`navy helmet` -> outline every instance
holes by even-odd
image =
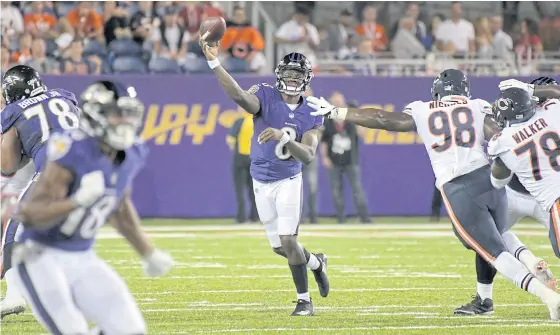
[[[16,65],[9,69],[2,77],[2,94],[7,105],[17,101],[35,96],[44,93],[47,89],[43,83],[38,72],[32,67],[25,65]]]
[[[469,81],[465,73],[459,70],[453,69],[449,69],[442,72],[434,79],[431,91],[432,99],[436,101],[446,96],[455,95],[464,96],[470,98],[470,86]]]
[[[526,90],[518,88],[509,88],[501,92],[500,96],[493,106],[493,110],[494,118],[501,127],[511,126],[510,125],[527,121],[535,114],[537,105],[537,98],[530,95]]]
[[[536,86],[549,85],[558,85],[558,82],[552,78],[544,76],[536,78],[529,83],[532,84]],[[544,98],[539,98],[539,104],[545,103],[544,102],[548,99]]]
[[[115,82],[102,80],[94,83],[87,88],[81,95],[81,106],[82,110],[81,121],[81,127],[84,131],[92,136],[98,137],[111,147],[117,150],[123,150],[129,148],[138,140],[143,118],[144,108],[144,104],[136,98],[136,90],[132,87],[128,87]]]
[[[307,58],[303,54],[294,52],[284,56],[275,69],[275,73],[277,78],[276,83],[277,89],[284,94],[296,96],[304,93],[309,87],[310,82],[313,77],[313,73],[311,64]]]

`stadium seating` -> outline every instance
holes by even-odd
[[[176,61],[171,59],[159,57],[157,58],[153,58],[149,64],[149,68],[150,72],[158,74],[178,74],[182,72],[180,67]]]
[[[148,72],[148,70],[143,60],[137,57],[128,56],[116,57],[113,62],[112,67],[114,73],[125,74],[144,74]]]

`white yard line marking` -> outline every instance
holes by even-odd
[[[413,273],[390,273],[388,274],[370,274],[358,275],[352,274],[344,274],[344,278],[464,278],[474,278],[475,275],[442,274],[432,273],[417,274]],[[262,279],[264,275],[267,278],[292,278],[285,274],[277,274],[273,275],[265,274],[259,275],[225,275],[213,276],[209,275],[207,276],[166,276],[157,279],[160,280],[174,280],[183,279],[187,280],[206,279]],[[139,277],[134,279],[149,280],[153,280],[153,278],[145,277]],[[139,269],[141,267],[133,267]],[[121,269],[124,267],[118,267]]]
[[[367,225],[359,224],[352,224],[338,225],[334,224],[302,225],[300,230],[309,231],[348,231],[357,230],[361,231],[366,230],[427,230],[431,229],[440,230],[451,230],[451,222],[443,222],[441,223],[388,223]],[[260,231],[264,230],[261,224],[243,225],[216,225],[210,224],[208,225],[170,225],[144,226],[145,230],[151,232],[182,231],[180,232],[228,231],[252,231],[256,230]],[[521,223],[514,226],[514,230],[525,229],[532,229],[545,230],[542,225],[534,223]],[[112,229],[105,227],[104,230],[112,231]]]
[[[249,311],[260,310],[280,310],[293,308],[293,305],[273,306],[269,306],[259,303],[242,303],[238,304],[232,303],[224,303],[214,304],[203,302],[199,303],[195,302],[186,303],[187,307],[163,308],[156,307],[149,309],[143,309],[143,312],[160,312],[183,311],[190,311],[207,310],[211,311],[230,310],[245,310]],[[399,310],[406,309],[442,309],[440,308],[450,309],[458,305],[447,304],[449,305],[386,305],[358,306],[340,306],[336,307],[322,306],[316,306],[314,310],[326,312],[341,312],[346,311],[353,312],[353,311],[365,313],[375,313],[381,310],[388,310],[395,309]],[[504,304],[495,306],[502,308],[509,307],[534,307],[545,306],[542,304],[536,304],[528,303],[526,304]],[[471,316],[441,316],[441,318],[465,318],[463,319],[474,318]],[[139,304],[143,306],[158,304],[154,302],[144,302]],[[476,316],[475,318],[494,318],[491,316]],[[160,301],[160,306],[166,303]],[[167,305],[174,304],[167,301]],[[438,313],[430,313],[436,315]],[[543,322],[541,319],[539,322]]]
[[[293,292],[293,289],[238,289],[236,290],[209,290],[187,291],[181,291],[177,292],[173,291],[153,292],[138,292],[134,295],[164,295],[187,294],[207,294],[240,293],[257,293],[288,292]],[[404,288],[363,288],[341,289],[331,289],[331,292],[382,292],[386,291],[390,292],[397,291],[445,291],[468,290],[473,290],[473,287],[456,287],[452,288],[438,287],[408,287]]]
[[[291,333],[295,332],[308,331],[315,333],[325,331],[354,331],[393,330],[423,330],[454,329],[485,328],[492,326],[502,328],[508,328],[517,327],[524,328],[543,327],[543,324],[525,324],[521,323],[507,324],[503,324],[497,323],[493,325],[488,323],[484,324],[457,325],[437,326],[384,326],[362,327],[346,327],[334,328],[336,327],[312,328],[251,328],[229,329],[212,329],[195,331],[193,332],[200,333],[248,333],[252,332],[261,333],[266,331],[271,332],[287,332]],[[193,330],[189,332],[172,332],[158,333],[161,334],[192,334]],[[551,327],[560,327],[559,323],[545,325]]]
[[[302,236],[309,237],[342,238],[352,239],[391,238],[424,238],[428,239],[445,238],[451,238],[455,237],[454,233],[450,230],[445,231],[428,230],[424,231],[391,231],[377,232],[373,231],[357,233],[358,232],[340,232],[316,231],[303,233]],[[233,231],[229,232],[222,232],[209,234],[207,233],[165,233],[153,232],[149,234],[153,238],[180,239],[214,239],[218,238],[223,239],[254,238],[262,239],[266,238],[264,234],[260,232],[240,232]],[[543,229],[538,231],[524,231],[522,232],[516,231],[516,233],[526,236],[544,237],[548,236],[548,232]],[[120,239],[122,238],[118,233],[102,232],[96,238],[102,240]]]

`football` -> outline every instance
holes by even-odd
[[[218,16],[216,17],[209,17],[202,21],[199,31],[200,36],[204,39],[209,42],[219,42],[224,35],[226,28],[226,23],[224,18]]]

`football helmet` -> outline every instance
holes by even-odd
[[[453,69],[449,69],[442,72],[434,79],[433,84],[431,90],[432,99],[436,101],[446,96],[455,95],[466,96],[464,97],[470,98],[470,86],[469,81],[465,73],[459,70]]]
[[[542,77],[540,77],[536,78],[529,83],[532,84],[536,86],[547,85],[558,85],[558,82],[552,78],[544,76]],[[538,103],[541,104],[547,101],[547,99],[543,98],[539,98],[539,99]]]
[[[509,88],[501,92],[500,96],[493,106],[493,110],[494,118],[498,124],[504,127],[510,126],[510,125],[527,121],[535,114],[538,100],[537,98],[532,96],[525,90],[518,88]]]
[[[275,69],[275,73],[277,78],[276,82],[276,86],[279,91],[285,94],[295,96],[304,93],[309,87],[310,82],[313,77],[313,73],[311,64],[307,58],[303,54],[294,52],[284,56]]]
[[[80,120],[82,129],[91,136],[99,137],[103,141],[116,150],[124,150],[130,147],[138,140],[139,134],[143,119],[144,107],[143,103],[136,98],[137,94],[133,87],[126,87],[118,83],[103,80],[96,82],[88,87],[81,95],[81,104],[82,112]]]
[[[35,96],[45,92],[47,88],[43,83],[38,72],[30,66],[24,65],[16,65],[8,70],[2,77],[2,94],[7,105],[17,101]]]

